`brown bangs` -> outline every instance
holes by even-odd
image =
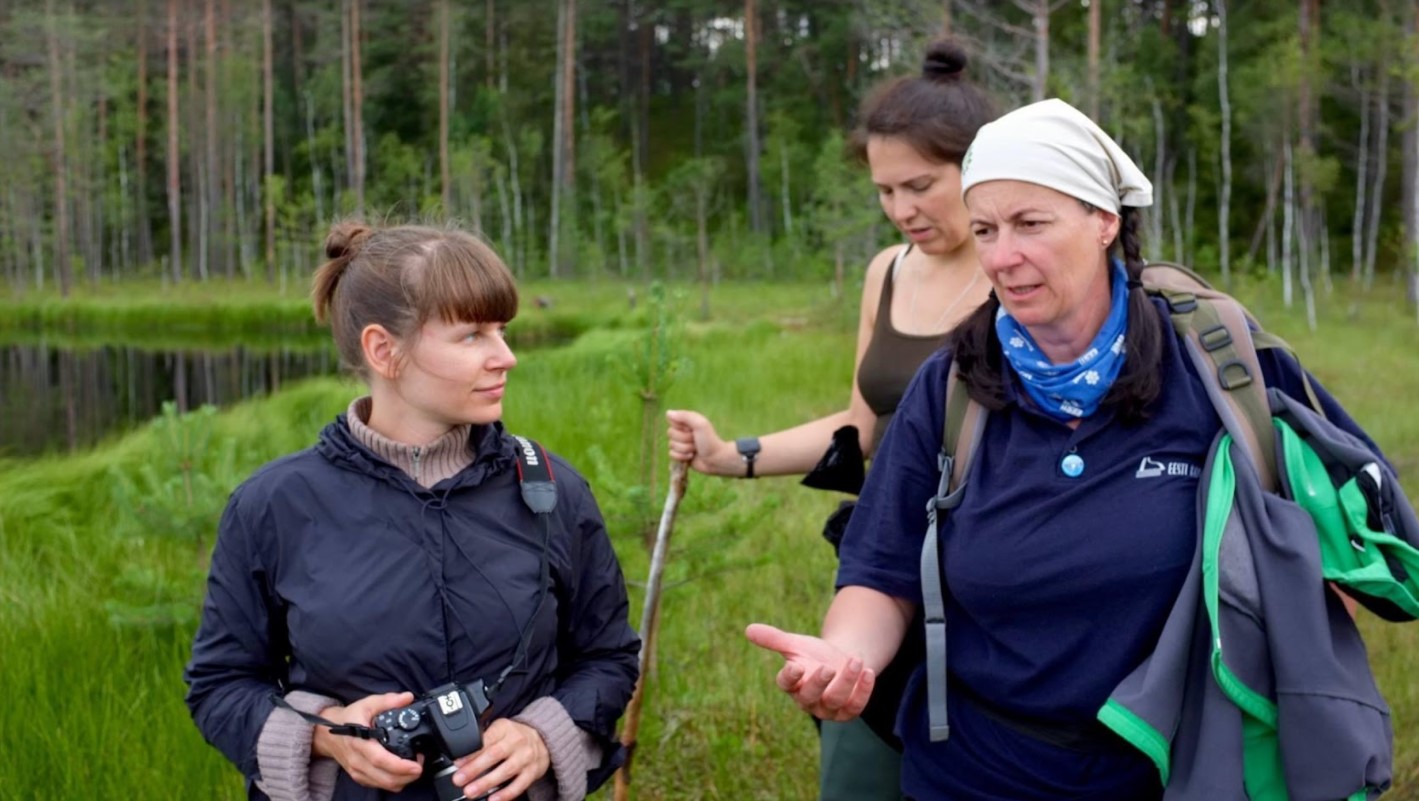
[[[461,231],[439,231],[438,235],[420,243],[415,261],[421,264],[406,274],[410,283],[408,287],[419,326],[436,316],[446,323],[507,323],[518,313],[519,298],[513,276],[495,252],[476,237]]]

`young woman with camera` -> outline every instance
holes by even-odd
[[[588,485],[565,461],[507,433],[499,421],[514,357],[503,336],[519,297],[511,275],[494,252],[466,231],[413,226],[378,228],[344,222],[331,229],[313,291],[316,318],[330,323],[343,362],[366,379],[370,391],[324,428],[315,446],[265,465],[234,491],[224,515],[212,557],[207,595],[187,674],[187,701],[200,731],[245,774],[250,799],[305,801],[435,798],[424,759],[401,759],[375,739],[354,738],[308,722],[300,713],[317,714],[332,723],[368,727],[380,713],[409,706],[434,687],[485,683],[492,707],[482,724],[480,750],[457,756],[452,782],[470,798],[575,801],[604,781],[622,758],[613,731],[636,683],[639,640],[628,624],[624,579]],[[524,498],[518,459],[545,462],[557,494],[554,508],[540,516]]]

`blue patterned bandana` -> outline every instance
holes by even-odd
[[[1042,412],[1051,418],[1065,422],[1093,414],[1117,377],[1125,360],[1124,337],[1127,326],[1127,274],[1121,263],[1113,261],[1112,300],[1109,316],[1085,353],[1073,362],[1055,365],[1048,360],[1025,328],[1001,307],[996,316],[996,328],[1005,357],[1020,379],[1026,391]]]

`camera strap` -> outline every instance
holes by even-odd
[[[549,556],[552,516],[557,500],[557,490],[548,455],[540,443],[514,435],[517,474],[523,501],[534,514],[541,530],[542,538],[538,600],[520,634],[517,649],[512,660],[488,688],[489,697],[495,696],[509,675],[526,663],[531,631],[544,603],[550,576]]]
[[[362,739],[377,739],[376,730],[371,727],[353,723],[347,724],[338,724],[320,716],[305,712],[294,707],[278,693],[272,693],[271,698],[277,706],[293,712],[310,724],[327,727],[333,734],[356,737]]]

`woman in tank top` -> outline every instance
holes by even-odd
[[[978,128],[996,116],[990,96],[963,77],[967,59],[958,44],[944,40],[929,47],[920,75],[896,77],[875,89],[864,102],[853,139],[855,153],[869,168],[884,213],[909,241],[887,248],[872,260],[865,275],[857,340],[855,376],[847,409],[778,432],[731,442],[721,438],[709,420],[695,411],[668,411],[670,455],[704,474],[735,477],[802,474],[812,470],[842,426],[855,426],[870,457],[918,366],[944,342],[945,333],[988,298],[989,284],[981,276],[961,196],[961,161]],[[821,801],[894,801],[901,798],[899,756],[859,718],[849,722],[822,722],[820,746]],[[895,709],[901,688],[886,690],[891,669],[879,677],[873,700]]]

